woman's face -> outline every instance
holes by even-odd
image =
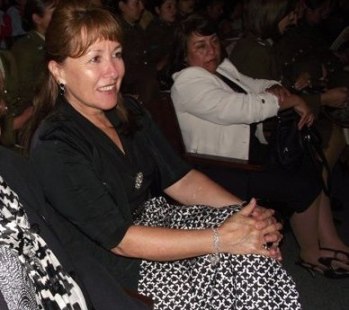
[[[330,1],[326,1],[319,7],[313,10],[309,8],[308,7],[305,11],[305,16],[308,23],[308,24],[312,25],[316,25],[320,23],[323,19],[327,18],[331,10],[331,5]]]
[[[178,0],[178,2],[177,7],[180,12],[186,14],[190,14],[194,11],[195,1],[196,0]]]
[[[175,22],[177,10],[176,4],[176,0],[167,0],[158,8],[157,6],[156,10],[157,14],[158,14],[160,19],[168,23],[172,23]]]
[[[296,25],[298,20],[298,11],[296,10],[294,10],[292,11],[282,19],[280,21],[278,24],[279,33],[282,34],[291,26],[294,25]]]
[[[52,15],[56,7],[54,6],[48,6],[50,7],[45,7],[44,10],[43,15],[41,16],[37,14],[33,14],[33,20],[36,26],[36,30],[40,33],[44,35],[45,35],[47,29],[52,17]]]
[[[224,3],[223,1],[219,2],[219,1],[214,3],[207,8],[207,13],[209,17],[213,20],[217,20],[221,17],[224,12]]]
[[[221,61],[221,48],[219,39],[217,35],[215,34],[207,36],[204,36],[193,33],[189,38],[187,44],[187,57],[186,59],[189,66],[198,66],[203,68],[207,70],[212,73],[214,73]]]
[[[77,58],[68,57],[61,65],[53,61],[49,62],[49,68],[58,83],[63,83],[65,86],[65,96],[71,105],[80,112],[108,110],[116,106],[120,87],[125,70],[121,52],[123,51],[119,42],[105,40],[100,40],[91,45],[85,54]]]
[[[142,16],[144,10],[144,6],[142,1],[140,0],[128,0],[124,1],[124,0],[119,2],[119,7],[122,13],[123,18],[130,23],[134,23],[138,21],[139,21]]]

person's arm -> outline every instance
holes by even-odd
[[[171,90],[171,96],[177,113],[189,113],[197,117],[214,123],[223,125],[242,124],[248,124],[261,121],[276,115],[279,107],[276,97],[272,94],[266,92],[245,94],[235,92],[216,76],[201,68],[195,67],[190,67],[175,75],[175,82]]]
[[[165,193],[177,201],[187,205],[200,204],[204,204],[219,208],[228,205],[240,204],[243,202],[240,198],[229,192],[197,170],[193,169],[178,181],[166,189],[165,188]],[[266,209],[259,206],[256,206],[255,210],[249,215],[258,221],[262,221],[266,220],[275,225],[276,220],[273,216],[275,211],[271,209]],[[272,232],[270,236],[264,236],[269,240],[274,240],[275,236]],[[277,248],[279,240],[274,244]],[[278,237],[279,233],[277,233]]]
[[[337,87],[335,88],[327,89],[325,92],[321,93],[321,105],[328,106],[335,108],[341,108],[345,106],[345,105],[349,103],[349,91],[348,87]]]
[[[14,116],[13,125],[13,129],[16,130],[23,128],[27,122],[31,117],[33,112],[33,106],[28,106],[22,113],[15,117]]]
[[[268,220],[258,221],[251,216],[256,206],[255,200],[253,201],[239,212],[227,219],[218,229],[219,245],[219,249],[215,248],[213,240],[213,233],[212,229],[190,230],[170,229],[155,227],[131,226],[120,243],[111,250],[119,255],[149,259],[157,261],[161,261],[176,260],[199,256],[216,252],[236,254],[257,254],[275,258],[276,259],[281,259],[280,253],[278,248],[267,250],[263,245],[267,242],[278,242],[280,239],[280,235],[276,233],[281,229],[281,224],[275,223],[269,224]]]
[[[313,123],[314,119],[314,113],[312,107],[307,104],[305,100],[301,97],[297,95],[290,93],[287,89],[280,85],[275,85],[265,90],[268,92],[275,95],[278,99],[278,102],[280,107],[280,111],[292,108],[299,114],[300,118],[298,125],[300,129],[305,125],[309,126]]]
[[[119,255],[130,257],[163,261],[179,259],[212,253],[217,250],[213,247],[213,234],[211,229],[195,230],[181,230],[156,227],[135,226],[130,219],[125,218],[120,206],[115,204],[123,201],[121,196],[116,201],[107,190],[108,186],[99,180],[90,162],[74,148],[62,143],[51,143],[45,142],[45,149],[37,148],[32,154],[32,158],[48,199],[53,207],[73,223],[84,233],[103,247]],[[280,238],[280,225],[270,220],[270,216],[258,219],[253,216],[256,207],[253,201],[249,208],[232,216],[228,221],[219,227],[220,247],[219,251],[236,254],[243,253],[253,253],[278,258],[280,255],[277,248],[268,251],[263,248],[263,244],[270,242],[278,242]],[[119,196],[124,195],[119,187]]]
[[[165,189],[165,193],[177,201],[187,205],[199,204],[203,204],[208,205],[215,207],[220,207],[230,205],[243,203],[241,199],[229,192],[200,172],[196,170],[192,169],[185,176],[175,183],[169,187]]]
[[[276,100],[280,111],[287,109],[292,108],[300,115],[300,120],[298,126],[300,129],[306,124],[311,125],[314,119],[314,115],[303,99],[296,95],[291,94],[289,91],[278,82],[273,80],[259,79],[255,79],[238,72],[236,68],[231,64],[225,60],[222,67],[221,66],[219,70],[227,69],[235,74],[241,82],[245,85],[250,89],[252,93],[258,94],[257,97],[266,93],[276,97],[268,100]],[[266,102],[264,99],[262,106],[266,104]]]
[[[281,102],[280,103],[280,109],[283,110],[291,108],[293,108],[295,111],[300,117],[300,119],[298,123],[298,128],[301,129],[304,125],[311,126],[314,121],[314,114],[311,109],[301,97],[293,94],[289,95],[291,96],[284,97],[286,98]]]
[[[215,207],[220,207],[233,204],[240,204],[242,199],[229,192],[203,174],[196,170],[191,169],[178,158],[161,133],[150,119],[151,118],[145,117],[144,120],[148,132],[147,136],[151,137],[151,145],[158,165],[162,187],[163,191],[169,196],[182,203],[190,205],[195,204],[203,204]],[[277,223],[273,216],[274,211],[270,209],[265,209],[257,206],[251,215],[258,221],[267,219],[273,223]],[[272,240],[274,236],[270,236]]]

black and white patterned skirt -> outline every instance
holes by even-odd
[[[276,260],[258,255],[242,255],[220,254],[218,264],[212,264],[211,255],[206,255],[190,259],[167,262],[141,261],[141,277],[138,288],[139,292],[152,298],[155,304],[154,310],[181,310],[186,309],[201,310],[212,309],[216,310],[239,309],[243,310],[284,309],[300,309],[299,296],[293,280]],[[218,209],[205,206],[187,206],[171,205],[162,197],[150,199],[145,205],[145,208],[135,221],[136,225],[189,229],[202,229],[217,226],[231,215],[239,210],[239,206],[231,206]]]

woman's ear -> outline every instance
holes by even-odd
[[[48,64],[48,68],[50,72],[53,76],[55,80],[56,80],[58,84],[61,83],[65,84],[64,75],[63,69],[62,69],[61,65],[56,62],[57,61],[51,60]]]
[[[159,7],[156,6],[155,9],[156,14],[159,15],[160,15],[160,11]]]

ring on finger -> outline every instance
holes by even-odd
[[[267,242],[269,243],[264,243],[263,245],[263,249],[267,250],[268,251],[269,251],[271,247],[271,243]]]

